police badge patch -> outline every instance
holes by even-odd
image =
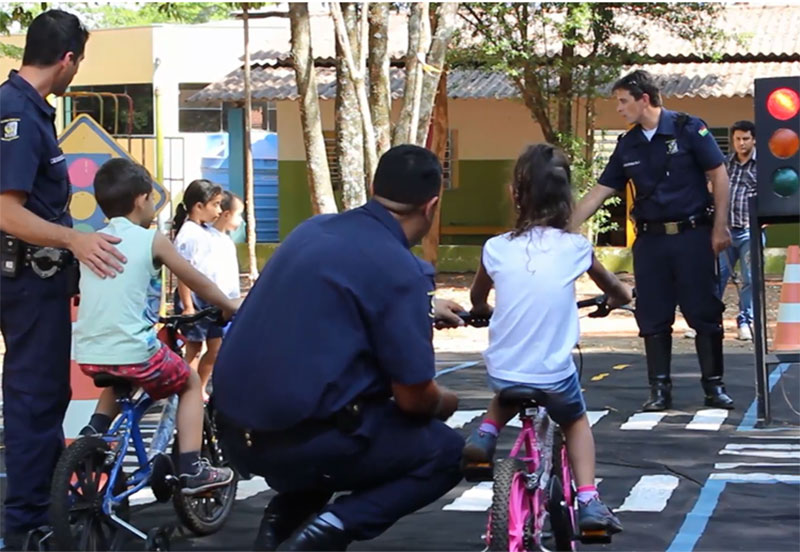
[[[15,118],[13,119],[4,119],[0,121],[0,126],[2,126],[2,135],[0,138],[4,141],[9,141],[17,139],[19,136],[18,131],[19,119]]]
[[[678,153],[678,149],[677,142],[675,139],[671,139],[666,141],[667,150],[667,154],[669,155],[673,155],[677,153]]]

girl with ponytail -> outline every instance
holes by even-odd
[[[620,522],[600,500],[594,481],[595,469],[594,442],[572,353],[579,338],[579,324],[575,293],[575,280],[586,272],[607,295],[612,308],[632,301],[631,291],[595,259],[591,245],[584,237],[567,231],[573,203],[568,160],[561,150],[549,144],[537,144],[527,148],[517,160],[510,189],[516,215],[513,231],[489,239],[484,246],[481,263],[471,289],[472,312],[480,316],[490,316],[489,346],[484,354],[490,387],[496,392],[511,386],[525,386],[538,390],[550,416],[564,431],[571,465],[578,487],[580,530],[605,528],[613,534],[622,530]],[[516,413],[516,408],[501,404],[496,395],[490,403],[486,417],[468,438],[463,453],[464,467],[492,462],[499,432]],[[492,286],[497,291],[494,310],[487,301]]]

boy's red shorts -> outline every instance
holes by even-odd
[[[163,345],[150,359],[143,363],[123,365],[105,365],[83,364],[79,365],[84,374],[90,377],[103,373],[126,379],[136,386],[141,387],[154,399],[165,398],[182,390],[187,382],[191,369],[181,357],[167,347]]]

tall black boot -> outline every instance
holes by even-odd
[[[341,530],[316,517],[302,526],[290,537],[279,545],[278,550],[284,551],[288,550],[293,551],[345,551],[352,540],[344,530]]]
[[[715,333],[698,333],[695,339],[696,349],[701,371],[701,381],[705,395],[704,406],[727,409],[734,409],[734,403],[731,397],[726,393],[723,381],[724,364],[723,359],[723,332]]]
[[[642,405],[642,410],[646,412],[661,411],[671,408],[672,402],[671,392],[672,388],[670,376],[672,337],[670,333],[664,333],[645,337],[644,339],[650,389],[650,398]]]

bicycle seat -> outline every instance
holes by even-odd
[[[543,403],[544,393],[540,390],[522,385],[516,385],[501,390],[498,397],[500,403],[506,406],[513,406],[511,405],[521,406],[536,407]]]
[[[126,394],[131,392],[133,387],[131,383],[126,379],[108,374],[97,374],[93,376],[94,384],[98,387],[104,388],[107,387],[113,387],[116,393],[120,394],[122,393]]]

